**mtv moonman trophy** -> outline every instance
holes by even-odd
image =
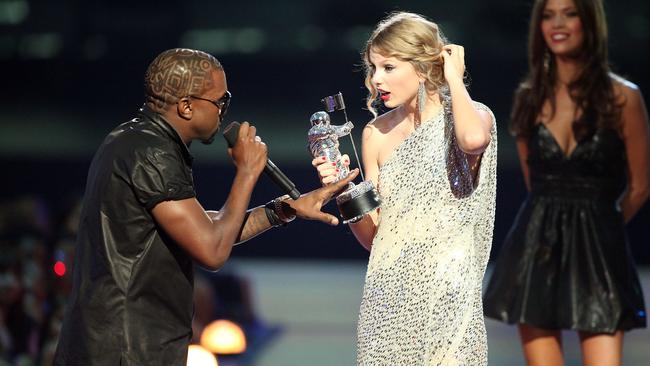
[[[346,135],[350,136],[357,163],[359,163],[358,155],[352,138],[351,131],[354,126],[348,119],[342,94],[340,93],[326,97],[321,100],[327,111],[320,111],[313,114],[310,119],[312,126],[308,133],[308,147],[313,157],[325,156],[330,162],[335,162],[339,172],[335,180],[338,181],[348,176],[350,170],[342,163],[338,139]],[[335,198],[344,224],[357,222],[363,218],[366,214],[379,207],[381,203],[378,192],[371,181],[366,181],[361,171],[362,182],[356,185],[350,181],[347,189]],[[347,123],[339,126],[330,124],[330,117],[327,112],[342,110]]]

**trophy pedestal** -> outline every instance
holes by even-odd
[[[381,201],[378,192],[371,181],[364,181],[356,185],[353,183],[349,183],[349,187],[335,198],[344,224],[353,223],[358,221],[365,215],[379,207],[381,205]]]

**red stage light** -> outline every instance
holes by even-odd
[[[60,261],[56,261],[54,265],[54,271],[57,276],[62,277],[65,275],[66,271],[66,266],[64,262]]]

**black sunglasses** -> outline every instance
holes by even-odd
[[[226,91],[224,95],[220,98],[217,100],[212,100],[192,95],[189,96],[192,98],[207,101],[211,103],[216,106],[219,110],[219,117],[222,118],[226,113],[228,109],[232,95],[229,91]]]

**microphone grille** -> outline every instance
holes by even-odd
[[[226,138],[227,143],[230,148],[234,147],[237,141],[240,125],[238,122],[232,122],[225,128],[223,133],[225,140]]]

